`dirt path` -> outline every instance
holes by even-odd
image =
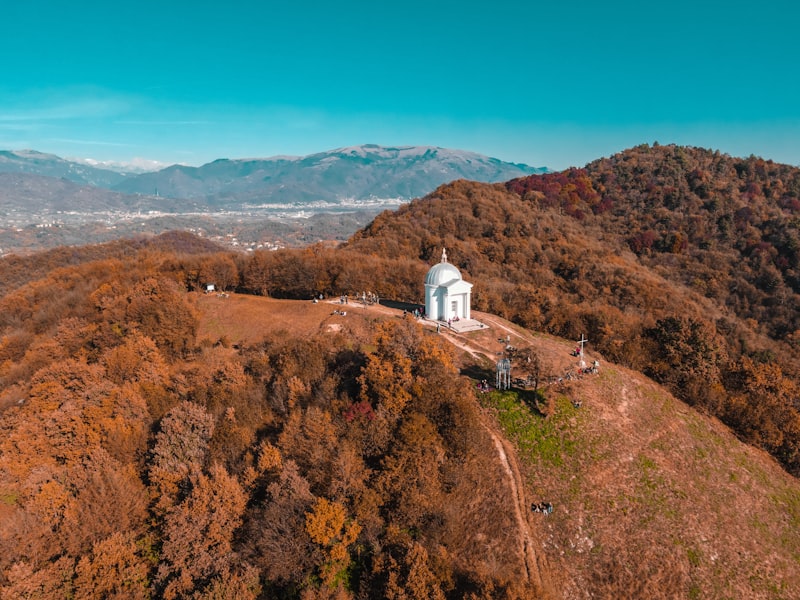
[[[550,583],[544,556],[535,550],[536,546],[535,540],[542,537],[533,535],[530,518],[530,502],[527,497],[525,483],[518,465],[514,448],[501,434],[492,418],[488,414],[481,412],[481,420],[484,427],[491,436],[510,489],[513,502],[514,515],[519,533],[518,540],[518,551],[524,566],[527,581],[533,588],[536,594],[542,597],[550,597],[554,595],[548,591],[554,588]],[[491,350],[473,343],[466,337],[445,331],[444,338],[456,347],[476,358],[486,357],[493,362],[497,358]],[[481,320],[486,321],[495,332],[501,330],[520,338],[519,333],[490,318],[481,315]]]
[[[493,357],[486,350],[474,347],[474,346],[457,335],[446,332],[439,332],[452,345],[469,354],[474,358],[479,358],[486,357],[493,361]]]
[[[528,519],[530,505],[525,492],[524,482],[518,467],[513,449],[497,430],[495,425],[488,416],[482,414],[482,422],[493,441],[512,493],[514,512],[520,534],[518,538],[518,549],[524,565],[527,580],[533,587],[536,593],[540,595],[547,589],[553,589],[549,584],[548,571],[543,563],[545,559],[536,553],[530,523]]]

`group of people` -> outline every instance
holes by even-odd
[[[358,302],[361,302],[364,306],[376,304],[380,303],[380,299],[378,295],[372,292],[363,292],[360,294],[356,294],[354,299]],[[340,304],[349,304],[350,295],[346,294],[341,295],[339,300]]]
[[[552,513],[553,509],[553,505],[548,502],[543,502],[539,503],[532,503],[531,508],[532,512],[542,513],[548,515]]]
[[[381,301],[378,295],[372,292],[366,291],[368,292],[362,292],[361,295],[357,296],[357,299],[361,301],[364,306],[375,304],[377,304]]]
[[[598,360],[594,360],[591,366],[588,366],[583,369],[583,373],[588,374],[597,374],[599,371],[599,362]]]

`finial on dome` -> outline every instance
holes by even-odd
[[[441,261],[443,263],[445,263],[449,262],[447,260],[446,248],[443,247]]]

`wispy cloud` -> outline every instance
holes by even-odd
[[[93,140],[69,138],[48,138],[46,142],[73,144],[77,145],[96,146],[121,147],[132,147],[132,144],[99,140]]]
[[[41,127],[39,124],[32,122],[10,121],[3,121],[0,115],[0,131],[7,132],[28,132],[37,130]]]
[[[117,125],[136,126],[185,126],[208,125],[216,124],[212,121],[206,120],[118,120],[113,122]]]
[[[80,87],[31,91],[19,94],[0,94],[0,124],[62,121],[107,118],[127,113],[136,101],[131,98],[101,89]]]

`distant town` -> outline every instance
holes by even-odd
[[[0,212],[0,256],[11,254],[28,254],[35,251],[66,245],[82,245],[141,235],[155,235],[172,230],[188,231],[217,243],[222,247],[241,252],[270,251],[322,242],[337,243],[345,240],[358,229],[366,225],[379,211],[375,209],[336,213],[325,213],[296,216],[267,216],[265,211],[236,212],[232,211],[203,212],[178,214],[153,210],[147,211],[38,211],[33,213],[14,208]]]

